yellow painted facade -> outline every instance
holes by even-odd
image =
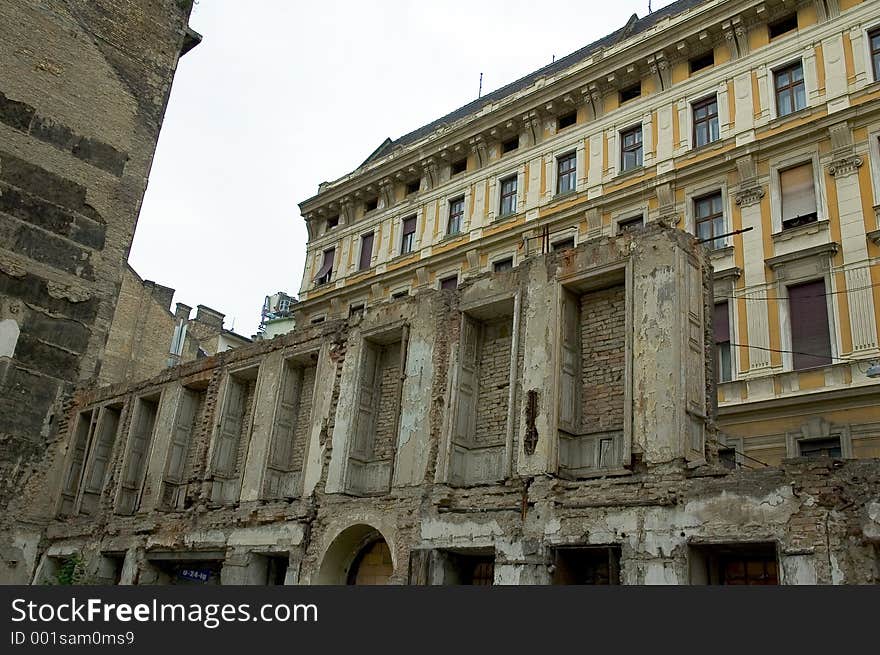
[[[621,43],[586,67],[576,65],[523,89],[492,112],[463,115],[408,142],[404,137],[392,157],[378,157],[300,205],[315,234],[320,234],[319,223],[360,190],[407,167],[422,167],[426,180],[417,198],[404,207],[382,207],[365,218],[355,209],[353,224],[309,241],[309,258],[375,221],[381,247],[377,277],[392,287],[408,282],[417,287],[416,267],[427,267],[429,284],[438,284],[438,271],[458,270],[464,276],[486,271],[497,258],[514,253],[514,263],[537,252],[545,225],[552,235],[575,235],[577,242],[616,233],[619,223],[641,213],[646,223],[661,221],[695,233],[695,199],[713,192],[722,193],[726,246],[714,251],[716,301],[730,303],[731,377],[718,385],[720,440],[735,444],[741,454],[772,462],[798,454],[798,443],[818,430],[839,436],[846,456],[880,457],[880,380],[865,376],[870,364],[880,359],[880,247],[878,243],[880,172],[880,79],[875,81],[867,36],[880,26],[880,0],[841,2],[834,16],[809,3],[796,9],[796,29],[770,38],[769,24],[791,15],[791,5],[781,2],[721,3],[710,12],[688,3],[659,30]],[[825,284],[831,363],[805,371],[795,369],[789,287],[822,280]],[[801,225],[783,225],[782,171],[809,163],[815,179],[816,218]],[[786,116],[774,87],[779,69],[790,64],[801,66],[803,104]],[[694,103],[716,94],[718,140],[695,148]],[[414,213],[413,203],[419,204],[420,249],[407,258],[398,257],[400,220]],[[574,149],[577,154],[577,187],[571,196],[556,198],[558,156]],[[642,167],[622,171],[622,132],[641,124],[643,140]],[[445,234],[449,197],[466,196],[465,233],[450,240]],[[301,310],[316,316],[331,311],[321,289],[314,288],[307,270],[301,291]],[[501,180],[518,175],[515,217],[499,216]],[[491,133],[521,125],[519,149],[502,157]],[[336,287],[364,296],[369,287],[349,269],[336,272]],[[634,67],[640,77],[642,96],[620,103],[620,89],[632,87]],[[468,152],[468,171],[452,176],[449,168],[456,152]],[[691,60],[706,52],[714,52],[714,65],[691,73]],[[572,109],[577,104],[577,124],[558,130],[557,117]],[[468,150],[476,136],[488,143],[488,159]]]

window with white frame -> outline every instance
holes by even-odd
[[[500,197],[499,216],[506,216],[516,213],[517,197],[517,175],[514,174],[500,180]]]
[[[621,146],[621,171],[624,172],[638,168],[643,165],[642,130],[641,125],[620,132]]]
[[[726,232],[723,205],[722,193],[718,191],[694,199],[695,233],[698,239],[702,241],[711,249],[715,250],[725,247],[727,243],[725,238],[720,236]]]
[[[781,212],[782,230],[788,229],[818,221],[817,201],[812,161],[800,164],[779,170],[778,174],[781,200]]]
[[[777,116],[782,117],[806,108],[806,95],[803,66],[801,61],[797,62],[777,69],[773,72],[774,82],[774,93],[776,102]]]

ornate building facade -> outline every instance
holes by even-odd
[[[309,227],[308,257],[292,333],[180,366],[138,384],[83,391],[65,418],[66,440],[38,483],[54,493],[39,554],[32,562],[35,583],[49,581],[72,562],[87,579],[133,583],[689,584],[870,583],[880,580],[880,384],[867,374],[878,355],[880,146],[880,1],[680,0],[410,134],[383,143],[361,166],[299,205]]]

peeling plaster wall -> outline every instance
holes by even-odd
[[[386,540],[395,566],[389,582],[403,585],[412,579],[411,562],[421,553],[436,551],[458,555],[494,553],[495,584],[550,584],[555,548],[613,546],[619,551],[622,584],[685,584],[697,581],[692,574],[697,550],[730,543],[774,544],[783,583],[867,583],[875,581],[880,465],[877,461],[794,460],[775,468],[731,471],[721,466],[708,440],[699,460],[688,459],[683,408],[694,388],[707,388],[706,373],[683,365],[682,326],[710,304],[703,252],[684,234],[655,228],[641,234],[588,242],[571,251],[527,258],[513,272],[472,276],[456,291],[427,290],[415,296],[370,304],[361,315],[304,327],[283,336],[171,369],[139,384],[86,391],[78,396],[71,413],[110,402],[123,406],[121,434],[127,434],[131,402],[139,396],[163,394],[150,468],[139,511],[131,517],[114,515],[113,502],[122,468],[125,438],[117,438],[104,498],[96,514],[51,521],[36,549],[43,558],[81,550],[92,563],[104,552],[126,553],[124,579],[142,583],[166,579],[151,562],[157,552],[182,557],[222,557],[222,583],[265,583],[267,555],[287,557],[287,583],[344,582],[360,548],[376,539]],[[633,425],[633,452],[621,469],[569,480],[556,476],[556,378],[559,285],[617,288],[622,275],[625,292],[613,291],[637,326],[623,350],[638,360],[622,386],[616,374],[609,382],[610,398]],[[443,470],[449,447],[453,376],[463,311],[482,319],[507,314],[515,299],[522,313],[520,331],[527,343],[520,360],[508,351],[506,367],[515,366],[514,408],[519,420],[510,473],[496,483],[447,485]],[[364,342],[405,346],[406,358],[389,489],[362,498],[343,493]],[[302,361],[317,354],[302,492],[286,500],[263,498],[262,485],[284,360]],[[235,502],[220,506],[212,502],[210,461],[225,379],[258,366],[252,428],[242,432],[244,465],[241,490]],[[185,506],[173,512],[155,509],[162,467],[177,401],[184,386],[206,389],[192,444]],[[524,407],[528,390],[538,389],[535,454],[526,454],[524,444],[530,421]],[[707,405],[703,429],[713,438],[712,407]],[[634,409],[619,401],[631,384]],[[699,284],[684,284],[694,261]],[[618,306],[611,330],[622,331]],[[619,360],[619,339],[612,344]],[[490,376],[499,385],[501,372]]]

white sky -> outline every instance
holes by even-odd
[[[176,289],[175,300],[191,305],[204,304],[226,314],[226,326],[248,337],[256,332],[264,296],[281,290],[298,295],[304,264],[307,232],[296,203],[316,194],[319,182],[336,179],[357,167],[386,137],[397,138],[476,98],[481,71],[484,93],[498,88],[623,26],[633,12],[645,16],[649,0],[617,0],[613,2],[497,0],[346,0],[200,0],[189,22],[205,39],[181,60],[177,71],[129,261],[142,277]],[[670,0],[654,0],[653,9],[670,4]]]

